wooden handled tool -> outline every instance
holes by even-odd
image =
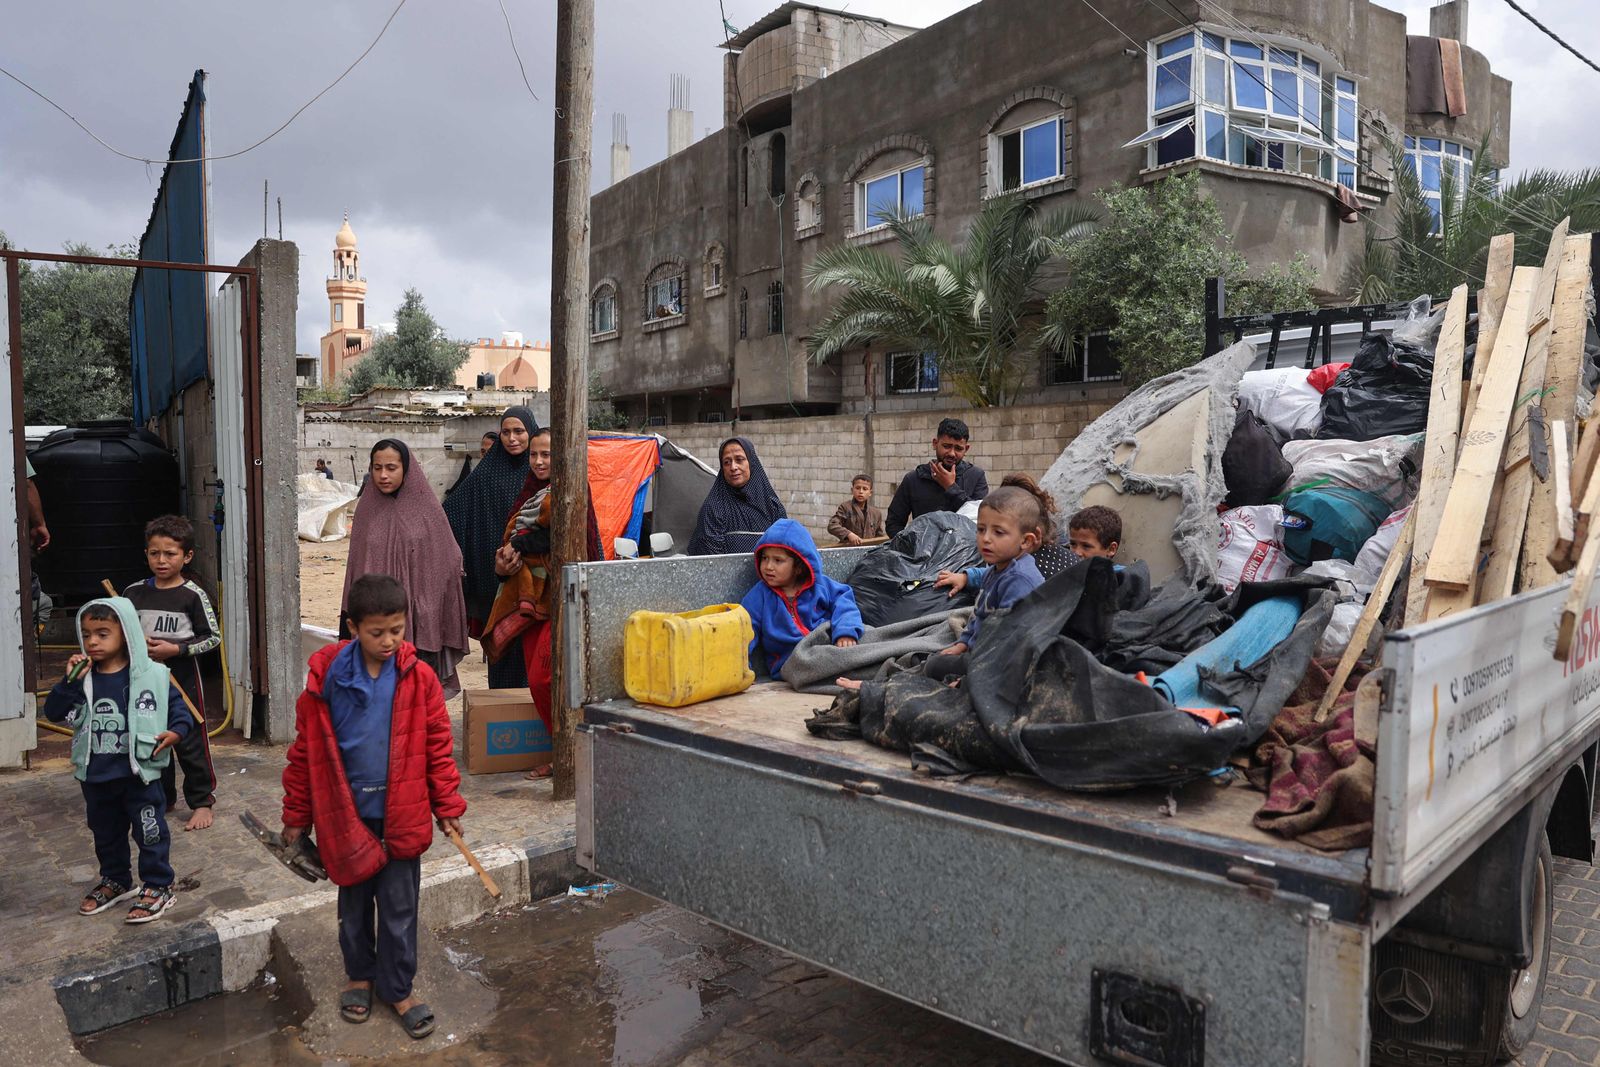
[[[459,833],[452,831],[446,831],[447,835],[478,875],[488,893],[497,900],[501,897],[502,892],[474,854],[466,844]]]

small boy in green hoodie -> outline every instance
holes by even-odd
[[[78,612],[81,651],[70,658],[65,677],[53,687],[44,704],[44,714],[52,723],[65,721],[75,729],[70,752],[75,775],[81,783],[101,878],[79,903],[79,915],[94,915],[136,895],[125,921],[133,925],[152,921],[173,904],[174,873],[169,860],[170,835],[165,818],[166,801],[160,775],[172,758],[170,751],[195,725],[179,692],[171,683],[168,668],[150,658],[137,613],[128,599],[115,597],[91,601]],[[141,889],[132,890],[129,833],[138,845]]]

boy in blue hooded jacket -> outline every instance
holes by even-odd
[[[824,576],[819,553],[810,534],[798,521],[781,518],[764,533],[754,552],[759,581],[740,602],[751,617],[755,633],[750,650],[762,649],[769,674],[776,678],[796,645],[817,626],[829,622],[834,645],[855,646],[864,629],[852,588]]]

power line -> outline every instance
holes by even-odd
[[[1145,53],[1148,46],[1136,40],[1124,31],[1089,0],[1080,1],[1099,17],[1104,22],[1138,49],[1141,54]]]
[[[542,103],[538,95],[533,89],[530,82],[519,50],[506,7],[503,0],[497,0],[505,23],[508,39],[517,62],[522,79],[527,90],[534,100]],[[558,117],[565,117],[560,114],[561,109],[557,109]]]
[[[1600,73],[1600,66],[1581,53],[1514,0],[1505,0],[1508,6],[1521,15],[1534,26],[1586,65]]]
[[[164,157],[141,157],[118,150],[96,134],[75,116],[40,90],[6,68],[0,66],[0,73],[19,85],[62,114],[81,130],[107,150],[122,158],[145,164],[164,163],[186,164],[235,158],[250,152],[271,140],[293,123],[301,114],[341,82],[362,62],[383,37],[407,0],[399,0],[374,39],[338,77],[299,108],[274,130],[249,146],[233,152],[186,159],[169,160]]]

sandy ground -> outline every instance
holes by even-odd
[[[301,540],[299,544],[302,623],[332,629],[337,627],[349,545],[348,540],[316,543]],[[474,641],[473,652],[458,668],[458,675],[463,689],[487,688],[486,666]],[[453,711],[459,711],[459,697],[450,703]]]

